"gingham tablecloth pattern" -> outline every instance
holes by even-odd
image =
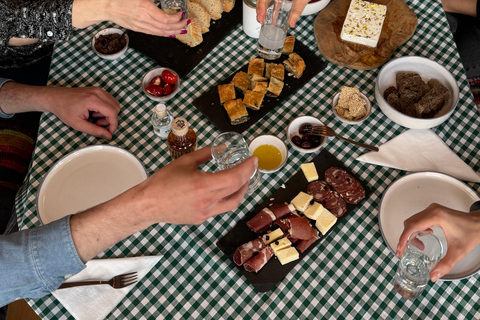
[[[106,319],[413,319],[480,319],[480,283],[477,275],[460,281],[431,283],[418,300],[407,301],[395,293],[392,283],[397,260],[387,247],[380,234],[377,218],[379,203],[384,190],[406,172],[356,162],[354,158],[367,151],[331,137],[324,147],[371,187],[372,194],[269,293],[258,293],[216,246],[216,241],[229,230],[245,215],[299,170],[300,164],[311,160],[316,154],[302,154],[290,148],[290,157],[285,167],[276,174],[264,175],[262,186],[254,195],[247,197],[237,210],[218,216],[199,226],[178,226],[159,224],[131,236],[99,256],[103,258],[159,254],[166,256],[129,294]],[[158,64],[130,48],[122,59],[115,61],[101,60],[90,48],[91,37],[101,26],[94,26],[78,32],[68,41],[60,43],[55,48],[50,76],[50,85],[71,87],[84,86],[99,86],[111,93],[122,105],[118,130],[112,141],[100,140],[70,129],[51,114],[43,114],[32,165],[23,188],[17,199],[18,220],[21,228],[30,228],[40,225],[35,206],[38,187],[47,171],[63,156],[81,147],[96,144],[112,144],[128,150],[141,159],[150,174],[170,161],[166,144],[154,136],[150,122],[151,109],[156,105],[142,93],[140,84],[143,75]],[[388,119],[380,110],[374,98],[375,79],[379,70],[359,71],[336,66],[329,63],[327,67],[296,93],[244,133],[248,141],[261,134],[273,134],[285,139],[285,129],[291,120],[301,114],[312,115],[331,126],[341,135],[376,145],[381,145],[406,130]],[[479,173],[479,116],[455,44],[440,3],[436,1],[406,1],[418,17],[419,24],[413,37],[396,51],[392,57],[415,55],[427,57],[445,66],[456,78],[460,86],[460,100],[457,109],[447,121],[433,130],[455,153]],[[167,104],[174,115],[186,117],[198,134],[200,147],[209,145],[219,132],[191,103],[194,99],[245,64],[255,52],[256,40],[246,37],[239,24],[183,81],[182,92]],[[345,125],[335,118],[330,108],[331,98],[343,85],[356,86],[369,97],[373,105],[373,114],[360,126]],[[72,319],[70,315],[52,295],[28,302],[43,319]],[[313,51],[318,52],[313,31],[314,16],[300,18],[293,33]],[[215,170],[214,162],[208,162],[202,170]],[[469,184],[478,192],[479,184]]]

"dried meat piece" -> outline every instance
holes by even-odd
[[[249,272],[253,272],[258,273],[274,254],[274,253],[273,249],[269,246],[268,246],[263,249],[254,257],[247,261],[244,265],[245,270]]]
[[[296,247],[299,252],[302,253],[304,252],[313,244],[320,238],[318,231],[315,229],[314,228],[313,236],[309,239],[305,240],[301,240]]]
[[[256,253],[263,249],[266,245],[264,240],[261,236],[244,244],[238,247],[235,252],[234,255],[233,259],[235,263],[239,266],[243,264],[253,257],[255,253]]]
[[[307,240],[311,238],[314,232],[314,230],[310,224],[310,223],[306,217],[302,216],[303,217],[294,217],[287,219],[288,222],[290,227],[288,231],[291,237],[294,238],[303,240]]]
[[[271,223],[277,219],[273,212],[268,208],[267,208],[262,209],[262,210],[246,223],[249,228],[253,231],[257,233],[264,231]]]

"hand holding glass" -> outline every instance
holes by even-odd
[[[292,1],[286,0],[271,0],[267,9],[265,19],[260,30],[260,34],[257,46],[258,55],[263,58],[269,60],[273,60],[278,59],[281,55],[287,32],[289,27],[288,22],[289,16],[292,6]]]

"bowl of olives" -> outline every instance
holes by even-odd
[[[321,121],[314,117],[310,116],[299,116],[290,123],[287,128],[287,139],[291,145],[294,149],[303,153],[312,153],[318,151],[325,142],[326,141],[326,137],[311,135],[307,133],[308,126],[324,125]]]

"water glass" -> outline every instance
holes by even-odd
[[[187,0],[162,0],[160,1],[162,10],[166,12],[168,14],[174,14],[178,12],[184,12],[184,14],[183,18],[187,18]]]
[[[425,231],[417,231],[410,234],[407,243],[407,248],[397,267],[397,271],[395,275],[394,286],[396,291],[405,298],[410,299],[414,299],[419,296],[426,286],[429,280],[429,273],[442,257],[444,249],[441,241],[432,233]]]
[[[274,60],[280,58],[282,51],[288,28],[289,28],[288,21],[289,16],[292,6],[293,1],[285,0],[271,0],[267,8],[265,20],[262,24],[258,41],[257,48],[258,55],[263,58],[269,60]]]
[[[246,142],[241,134],[234,132],[226,132],[217,136],[214,140],[211,150],[212,156],[221,170],[229,169],[239,164],[251,156]],[[247,193],[250,194],[259,187],[261,181],[259,172],[257,168],[251,178]]]

